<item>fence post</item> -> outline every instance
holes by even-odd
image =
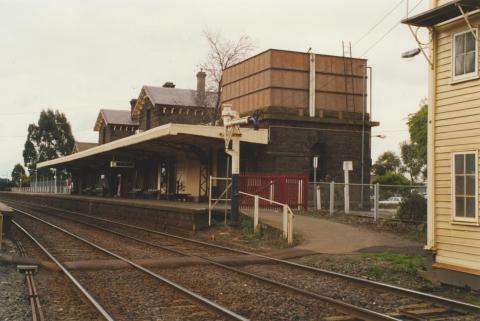
[[[288,235],[288,205],[283,205],[283,222],[282,226],[283,236],[284,239],[287,239]]]
[[[259,231],[259,197],[258,195],[254,195],[254,233],[258,233]]]
[[[316,191],[315,189],[316,197],[316,206],[317,210],[321,210],[322,209],[321,206],[321,190],[320,186],[316,185]]]
[[[330,215],[333,215],[334,213],[334,200],[335,202],[334,195],[334,181],[333,181],[331,182],[330,183],[330,200],[329,209]]]
[[[379,183],[376,183],[374,186],[374,220],[375,222],[378,220],[379,212],[378,214],[379,200]]]
[[[287,241],[288,245],[291,245],[293,242],[293,213],[290,211],[288,211],[288,232]]]

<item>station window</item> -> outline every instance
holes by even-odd
[[[452,185],[453,189],[453,202],[454,220],[463,221],[475,221],[477,217],[477,156],[477,152],[462,152],[453,154],[453,177],[454,181]]]
[[[466,32],[457,33],[453,35],[453,48],[454,52],[453,59],[453,80],[460,80],[472,78],[478,76],[478,46],[475,35],[477,34],[477,32],[465,31]]]

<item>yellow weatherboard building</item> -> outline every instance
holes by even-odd
[[[430,65],[429,92],[428,157],[428,232],[426,249],[433,253],[430,274],[442,282],[457,285],[480,289],[480,252],[479,193],[478,185],[479,177],[480,121],[480,96],[479,49],[480,0],[430,0],[430,10],[401,21],[409,26],[415,37],[417,28],[428,28],[430,36],[429,45],[418,43]]]

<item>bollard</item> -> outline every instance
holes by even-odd
[[[260,232],[259,223],[259,197],[258,195],[254,195],[254,233],[256,233]]]

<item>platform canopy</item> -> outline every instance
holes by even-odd
[[[462,10],[466,13],[480,8],[480,0],[454,0],[442,5],[434,8],[424,12],[402,20],[402,23],[418,27],[432,27],[440,23],[462,16]]]
[[[148,153],[155,153],[167,156],[172,156],[181,151],[194,154],[200,158],[205,151],[205,148],[224,148],[224,136],[225,130],[223,126],[211,126],[169,123],[146,131],[101,145],[73,154],[55,159],[38,163],[36,168],[66,168],[78,164],[89,165],[94,166],[97,161],[101,161],[110,160],[124,156],[136,156],[148,155]],[[256,130],[249,128],[241,128],[241,142],[257,144],[268,144],[268,129],[262,129]]]

